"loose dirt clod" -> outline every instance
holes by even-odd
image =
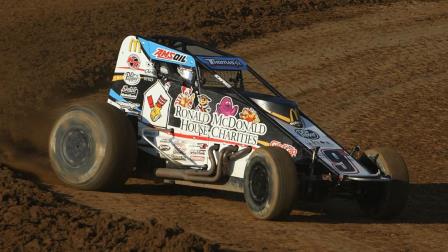
[[[189,233],[178,227],[165,227],[152,219],[146,223],[131,220],[121,216],[106,213],[70,202],[62,195],[52,192],[46,187],[27,180],[23,174],[12,171],[3,165],[0,169],[0,250],[5,251],[19,251],[23,250],[30,251],[72,251],[77,250],[90,251],[95,250],[134,251],[151,250],[186,251],[214,251],[218,249],[217,245],[210,244],[203,238]]]

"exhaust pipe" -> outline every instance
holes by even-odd
[[[238,151],[238,146],[234,145],[229,146],[225,147],[219,152],[218,157],[218,162],[215,161],[215,157],[214,152],[219,149],[219,145],[215,145],[209,148],[208,154],[211,161],[211,165],[210,169],[205,171],[197,170],[191,170],[167,168],[157,168],[155,171],[155,175],[158,177],[176,179],[178,179],[195,182],[210,183],[216,183],[223,178],[223,174],[224,166],[228,166],[228,161],[234,161],[243,157],[250,153],[252,147],[248,147],[242,150]]]
[[[204,170],[193,169],[185,170],[186,174],[194,176],[211,176],[216,170],[217,163],[216,162],[215,152],[219,150],[219,145],[217,144],[215,144],[209,148],[208,152],[208,156],[210,160],[211,164],[211,165],[210,169],[203,171]]]

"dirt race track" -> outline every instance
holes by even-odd
[[[316,12],[297,14],[293,11],[284,15],[307,21],[287,24],[286,29],[260,30],[258,34],[248,34],[232,44],[218,36],[213,38],[219,44],[228,45],[227,50],[243,57],[283,93],[299,103],[302,110],[348,148],[358,144],[365,148],[377,146],[394,146],[402,153],[409,167],[412,186],[409,204],[402,216],[390,222],[378,222],[362,217],[355,204],[346,200],[331,200],[322,204],[298,205],[289,219],[281,222],[254,221],[246,207],[242,195],[216,191],[166,185],[155,185],[139,180],[130,180],[124,191],[114,193],[77,191],[58,184],[50,171],[47,159],[22,147],[24,141],[16,136],[22,130],[11,131],[11,125],[4,122],[7,140],[21,146],[19,152],[6,144],[1,148],[3,161],[11,167],[33,173],[57,192],[74,202],[115,215],[146,223],[153,217],[166,227],[179,225],[198,242],[191,247],[181,245],[183,249],[207,247],[204,239],[219,244],[221,248],[236,250],[263,250],[392,251],[448,251],[448,223],[448,1],[403,1],[386,5],[362,5],[335,7]],[[94,97],[105,98],[105,84],[84,89],[72,88],[77,93],[90,93]],[[24,143],[41,146],[40,137],[32,137]],[[1,81],[10,89],[11,74]],[[205,33],[188,33],[194,37],[205,39]],[[6,224],[0,222],[0,234],[8,231]],[[42,120],[36,120],[36,127],[48,125]],[[97,74],[102,78],[106,69],[97,69]],[[45,136],[46,128],[39,129],[39,135]],[[104,57],[112,61],[116,53]],[[1,52],[12,55],[7,48]],[[25,88],[17,94],[30,92]],[[2,108],[5,116],[11,113]],[[3,102],[10,100],[3,95]]]

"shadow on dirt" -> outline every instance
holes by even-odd
[[[374,220],[364,217],[358,207],[354,200],[338,198],[329,199],[323,202],[313,203],[299,201],[296,206],[296,211],[284,221],[291,222],[345,223],[388,223],[392,224],[401,223],[429,224],[448,223],[448,183],[430,183],[428,184],[411,184],[410,196],[407,207],[401,216],[395,219],[388,221],[382,221]],[[242,194],[209,189],[197,188],[185,186],[164,184],[151,184],[144,180],[131,180],[131,183],[126,184],[124,188],[114,193],[121,194],[162,195],[170,196],[203,197],[212,200],[216,198],[234,202],[244,204],[244,198]],[[59,183],[51,171],[42,167],[50,167],[45,157],[32,157],[32,162],[29,161],[24,164],[16,163],[18,167],[6,162],[4,164],[14,171],[15,176],[25,179],[37,182],[41,188],[48,190],[52,188],[46,185],[54,185]],[[61,194],[65,198],[71,200],[71,195]]]
[[[128,194],[132,194],[155,195],[167,195],[188,196],[218,198],[230,201],[237,201],[244,202],[244,198],[243,194],[209,189],[198,188],[186,186],[165,184],[156,185],[152,184],[127,184],[123,189],[122,193]]]
[[[402,215],[397,218],[387,221],[375,220],[365,217],[360,210],[355,200],[338,198],[330,199],[320,202],[313,203],[305,202],[298,202],[295,209],[300,211],[294,213],[284,221],[335,223],[388,223],[392,224],[401,223],[429,224],[434,223],[448,223],[448,183],[432,183],[430,184],[411,184],[411,192],[407,206]],[[127,184],[121,193],[128,194],[159,195],[174,195],[216,198],[232,201],[244,203],[244,198],[242,194],[208,189],[197,188],[175,185]],[[304,215],[303,211],[312,213]]]
[[[337,198],[328,200],[324,202],[312,204],[308,203],[302,204],[298,209],[312,212],[321,213],[318,215],[293,215],[288,218],[288,221],[315,222],[332,223],[373,223],[396,224],[400,223],[427,224],[448,223],[448,183],[433,183],[429,184],[411,184],[411,190],[407,206],[402,214],[398,217],[391,220],[376,220],[365,217],[359,208],[355,200]]]

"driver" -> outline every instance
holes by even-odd
[[[192,68],[182,66],[178,66],[177,69],[178,74],[179,74],[186,83],[186,84],[191,85],[193,83],[194,77],[194,73]]]

